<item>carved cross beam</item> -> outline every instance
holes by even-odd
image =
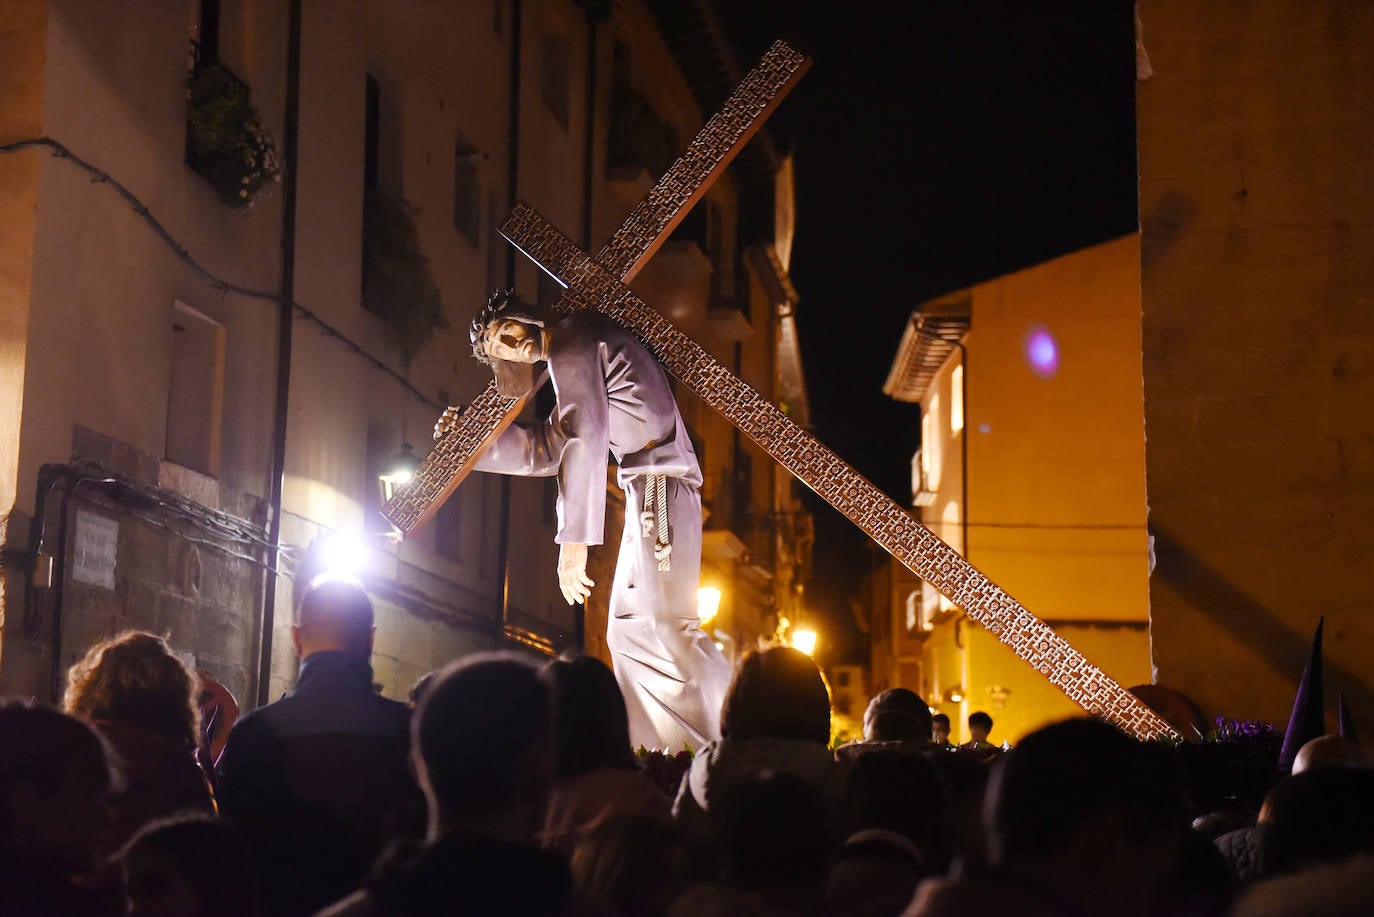
[[[620,281],[630,282],[753,135],[809,67],[809,59],[780,40],[772,46],[654,187],[597,255],[597,261]],[[500,396],[494,383],[490,384],[464,409],[455,426],[420,464],[410,483],[397,491],[382,512],[404,535],[426,522],[453,492],[489,446],[521,411],[527,399]],[[567,310],[569,306],[561,298],[554,308]]]
[[[633,293],[612,272],[580,250],[576,244],[522,201],[498,229],[509,241],[568,289],[560,301],[574,308],[594,308],[634,331],[667,370],[915,573],[935,587],[1088,712],[1101,716],[1140,739],[1176,733],[1166,722],[1062,638],[838,456]]]

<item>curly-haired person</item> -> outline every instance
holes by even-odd
[[[98,643],[70,668],[63,706],[66,711],[90,721],[112,747],[118,759],[126,786],[112,798],[113,819],[108,840],[111,849],[124,845],[143,825],[158,818],[185,811],[216,813],[210,785],[195,758],[200,719],[196,701],[198,690],[197,678],[159,636],[131,630]]]

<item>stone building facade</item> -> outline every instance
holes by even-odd
[[[0,340],[1,344],[0,494],[5,522],[0,691],[50,699],[66,666],[96,638],[131,626],[157,631],[249,706],[285,691],[296,672],[288,631],[296,591],[333,543],[353,545],[347,568],[362,578],[377,604],[376,682],[389,696],[402,697],[417,676],[469,651],[516,645],[546,653],[597,641],[615,552],[602,547],[592,558],[599,589],[585,623],[556,590],[551,482],[472,475],[428,527],[398,545],[385,537],[378,475],[407,441],[422,453],[439,410],[478,392],[488,372],[469,357],[466,321],[489,290],[510,285],[547,302],[557,291],[493,232],[515,199],[525,199],[589,248],[607,237],[704,120],[740,69],[694,3],[479,0],[442,5],[355,0],[301,5],[298,152],[292,327],[275,620],[264,629],[279,330],[284,195],[278,186],[247,211],[225,205],[187,157],[187,72],[214,65],[243,88],[278,142],[286,134],[290,0],[159,0],[139,5],[18,0],[0,30],[0,147],[34,139],[52,142],[0,152]],[[791,190],[782,154],[761,135],[640,277],[635,288],[771,397],[797,399],[799,364],[784,329],[795,299],[786,278]],[[726,638],[744,646],[772,636],[803,561],[758,534],[791,507],[789,482],[700,405],[684,397],[684,411],[702,447]],[[408,205],[450,326],[408,359],[392,326],[362,305],[365,199]],[[710,45],[715,72],[703,71],[699,43]]]

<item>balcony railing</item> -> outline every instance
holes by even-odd
[[[203,58],[199,43],[193,40],[189,44],[188,71],[188,81],[195,81],[203,77],[213,79],[220,94],[227,98],[241,99],[246,102],[251,96],[251,88],[241,78],[216,60]],[[193,171],[210,182],[214,180],[211,171],[216,157],[200,149],[195,138],[190,118],[188,116],[185,143],[185,162]]]

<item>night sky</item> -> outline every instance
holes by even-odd
[[[911,308],[932,297],[1134,231],[1137,223],[1133,10],[1130,0],[947,0],[857,0],[845,4],[812,0],[732,0],[718,5],[737,45],[742,67],[751,67],[772,40],[783,37],[813,58],[813,66],[769,125],[796,152],[798,228],[790,271],[801,298],[798,318],[816,434],[902,505],[909,501],[909,460],[917,444],[919,409],[887,399],[881,390]],[[866,652],[847,610],[849,596],[876,559],[864,534],[818,499],[812,499],[817,524],[816,571],[808,602],[828,619],[829,658],[861,658]]]

